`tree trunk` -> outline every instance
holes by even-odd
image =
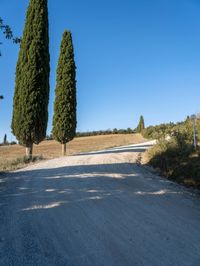
[[[26,156],[29,158],[27,159],[32,159],[33,143],[30,143],[26,145]]]
[[[62,155],[65,156],[66,154],[66,143],[62,144]]]

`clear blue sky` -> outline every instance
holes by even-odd
[[[143,114],[147,125],[165,122],[182,120],[189,114],[200,111],[200,0],[194,0],[57,0],[49,0],[50,45],[51,63],[51,78],[50,82],[51,88],[50,96],[48,133],[50,133],[52,117],[57,62],[62,34],[65,28],[72,30],[77,68],[78,122],[78,131],[97,130],[102,129],[136,127],[140,115]],[[19,47],[4,39],[0,33],[0,39],[4,42],[1,49],[3,55],[0,59],[0,93],[6,97],[0,103],[0,141],[4,134],[8,134],[9,140],[11,139],[10,126],[12,114],[12,101],[14,90],[15,70]],[[0,0],[0,16],[10,25],[17,36],[22,36],[28,0]]]

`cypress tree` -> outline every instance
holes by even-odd
[[[45,138],[48,118],[49,85],[49,74],[50,70],[49,61],[49,45],[48,22],[48,13],[47,0],[30,0],[30,1],[26,16],[26,21],[22,41],[21,39],[20,50],[16,70],[15,93],[13,103],[13,113],[11,129],[13,133],[19,141],[19,143],[26,147],[26,155],[30,158],[32,155],[32,151],[33,143],[38,144]]]
[[[7,141],[7,134],[5,134],[4,137],[3,143],[5,146],[8,142]]]
[[[140,133],[145,129],[144,117],[142,116],[140,116],[140,120],[137,128],[137,132]]]
[[[55,93],[54,112],[53,123],[53,127],[52,131],[54,138],[62,144],[62,154],[65,155],[66,153],[66,143],[70,141],[75,137],[76,131],[76,123],[77,125],[76,116],[76,68],[74,58],[74,51],[73,47],[72,36],[69,31],[64,31],[60,49],[60,54],[58,62],[57,73],[57,81]]]

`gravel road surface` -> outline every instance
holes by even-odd
[[[193,190],[188,189],[157,176],[137,164],[138,153],[145,151],[150,143],[116,148],[104,151],[44,161],[21,170],[0,177],[0,266],[17,265],[23,266],[34,265],[110,265],[153,266],[175,265],[186,266],[191,265],[200,266],[200,195]]]

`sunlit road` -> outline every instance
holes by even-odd
[[[11,265],[101,265],[133,265],[157,266],[168,265],[177,266],[200,265],[200,198],[198,194],[150,173],[142,167],[135,164],[139,152],[143,152],[150,145],[146,143],[141,145],[135,145],[89,154],[82,154],[78,156],[64,157],[39,163],[22,170],[0,177],[0,265],[4,266]]]

